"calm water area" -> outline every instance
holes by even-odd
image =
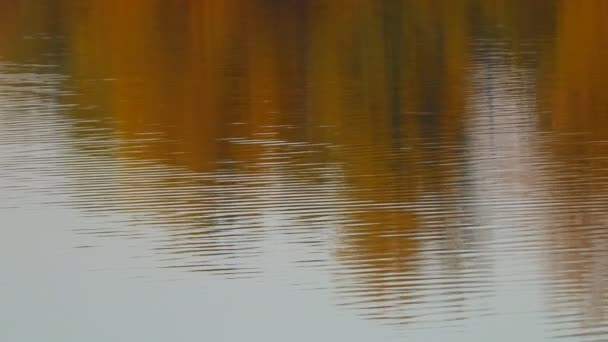
[[[608,341],[608,1],[602,0],[179,0],[3,0],[0,6],[0,341],[362,341]]]

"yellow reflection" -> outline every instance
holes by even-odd
[[[364,208],[347,213],[353,223],[343,225],[336,257],[350,273],[365,267],[360,277],[367,284],[366,297],[380,299],[385,294],[399,295],[408,276],[417,273],[414,263],[421,244],[412,238],[424,228],[416,212],[394,204],[413,204],[430,194],[457,194],[458,156],[442,146],[458,146],[466,109],[467,69],[470,63],[471,1],[375,1],[281,2],[221,0],[182,2],[151,1],[87,0],[76,6],[66,0],[71,56],[70,67],[82,103],[96,103],[111,115],[117,132],[140,142],[136,148],[123,148],[121,153],[143,159],[168,160],[196,171],[216,171],[218,161],[233,160],[249,165],[248,171],[260,178],[268,176],[272,167],[255,167],[275,148],[273,144],[302,140],[331,146],[319,152],[339,167],[347,188],[337,196]],[[284,156],[293,162],[284,171],[308,177],[305,162]],[[398,287],[387,274],[407,274]],[[386,302],[387,308],[401,305],[403,298]],[[166,183],[159,181],[158,188],[166,191]],[[138,199],[145,205],[152,200],[146,197]],[[293,202],[294,209],[308,209]],[[226,142],[237,137],[239,144]],[[87,86],[96,79],[96,87]],[[437,163],[437,159],[452,162]]]
[[[309,95],[310,110],[308,114],[316,127],[328,127],[317,131],[315,136],[336,146],[331,158],[340,162],[349,188],[344,194],[352,200],[368,204],[362,211],[349,214],[356,223],[341,230],[341,242],[336,252],[337,259],[353,274],[336,276],[341,293],[354,297],[347,301],[357,303],[359,297],[375,304],[367,306],[372,317],[399,319],[407,315],[403,304],[424,299],[410,299],[413,280],[420,275],[416,265],[421,245],[414,237],[425,228],[414,210],[404,208],[392,209],[391,203],[416,203],[428,194],[441,193],[445,195],[459,191],[455,185],[460,170],[440,161],[459,158],[447,149],[436,150],[427,146],[453,146],[458,144],[466,106],[467,70],[470,58],[469,27],[470,1],[455,1],[442,5],[433,1],[411,1],[393,2],[359,1],[334,3],[311,15],[311,60],[309,68],[309,81],[313,86]],[[423,166],[430,160],[435,160],[434,167]]]
[[[606,201],[608,169],[608,145],[605,141],[608,136],[608,98],[605,93],[608,87],[608,32],[605,15],[608,8],[608,2],[599,0],[573,1],[562,0],[558,2],[559,13],[557,23],[555,46],[550,58],[551,74],[544,83],[540,84],[543,97],[543,108],[548,112],[546,121],[550,129],[560,133],[559,138],[550,147],[558,164],[553,176],[568,180],[553,184],[552,189],[562,199],[556,206],[550,239],[555,251],[552,255],[553,272],[556,278],[567,283],[572,290],[567,294],[559,293],[554,296],[558,305],[570,308],[581,315],[580,328],[592,330],[595,325],[602,324],[608,312],[608,305],[604,283],[608,273],[605,263],[608,239],[603,232],[608,221]]]
[[[458,211],[458,203],[446,204],[436,198],[462,197],[462,143],[472,60],[476,58],[475,41],[508,42],[508,51],[536,53],[542,106],[546,123],[551,130],[588,132],[597,137],[606,137],[608,104],[603,91],[608,88],[606,0],[569,1],[479,0],[328,1],[194,0],[61,0],[50,6],[51,12],[24,0],[0,2],[0,54],[25,62],[49,46],[37,39],[27,50],[15,42],[31,32],[65,32],[66,66],[80,106],[70,114],[80,117],[90,115],[83,109],[97,105],[96,116],[109,116],[116,132],[138,143],[119,149],[119,153],[136,161],[165,160],[193,172],[186,176],[217,171],[219,162],[236,161],[250,183],[237,178],[233,182],[247,184],[225,203],[213,203],[215,193],[201,200],[188,192],[203,183],[188,180],[181,189],[170,177],[143,172],[128,176],[137,166],[127,165],[121,190],[105,197],[120,197],[115,209],[126,206],[163,216],[163,226],[174,222],[207,225],[220,224],[203,216],[210,211],[240,215],[234,206],[245,201],[256,215],[275,210],[274,206],[303,211],[320,208],[296,202],[263,201],[276,173],[290,174],[289,182],[327,177],[345,186],[332,195],[330,209],[349,217],[338,229],[335,256],[348,279],[343,285],[358,280],[361,288],[352,290],[373,301],[381,301],[387,311],[406,302],[409,280],[420,277],[418,263],[426,245],[414,238],[427,230],[426,218],[439,211]],[[582,147],[590,161],[592,172],[580,171],[580,178],[605,179],[605,144]],[[332,174],[321,177],[308,166],[320,159],[332,165]],[[558,160],[567,160],[582,150],[571,147],[554,148]],[[175,244],[186,244],[194,254],[210,244],[188,245],[191,234],[175,236]],[[295,142],[310,144],[298,147],[277,157],[279,147]],[[476,32],[478,20],[497,32]],[[281,158],[288,165],[278,168],[268,157]],[[172,213],[189,206],[191,210],[181,216]],[[284,190],[296,199],[300,189]],[[61,15],[61,24],[53,23],[52,15]],[[539,38],[557,36],[552,44]],[[354,204],[352,210],[340,207],[343,203]],[[594,188],[589,191],[598,194],[604,189]],[[403,275],[396,284],[393,274]]]
[[[605,1],[597,0],[587,1],[560,1],[556,45],[554,59],[555,67],[552,90],[552,115],[551,124],[553,128],[563,131],[569,131],[588,132],[598,136],[606,137],[608,132],[608,98],[604,95],[608,86],[608,27],[605,22],[605,15],[608,5]]]

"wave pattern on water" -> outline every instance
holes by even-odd
[[[570,70],[572,64],[582,68],[562,44],[578,44],[569,34],[570,17],[547,23],[543,34],[533,24],[513,33],[483,20],[509,23],[512,13],[493,14],[493,5],[454,1],[448,7],[474,17],[467,24],[408,0],[393,9],[362,0],[369,12],[335,5],[307,9],[305,19],[290,12],[295,3],[250,8],[210,6],[235,20],[215,24],[199,47],[196,23],[186,27],[193,41],[175,37],[173,43],[194,57],[173,56],[166,46],[150,44],[150,63],[143,65],[134,46],[116,47],[116,36],[100,37],[100,49],[71,59],[90,57],[89,63],[68,63],[70,72],[52,64],[0,62],[0,213],[72,210],[82,220],[40,229],[64,229],[80,238],[74,248],[91,249],[120,241],[147,247],[140,257],[152,260],[159,275],[189,274],[196,279],[220,279],[241,284],[282,283],[306,292],[330,294],[334,305],[406,335],[423,330],[468,334],[486,326],[522,331],[530,338],[597,342],[608,337],[606,282],[608,278],[608,138],[601,125],[606,106],[598,94],[605,83]],[[151,24],[122,33],[132,43],[157,33]],[[294,20],[284,32],[266,22],[279,12]],[[551,64],[539,66],[555,50],[565,54]],[[89,40],[80,38],[70,42],[85,51]],[[87,12],[103,28],[104,17]],[[410,12],[429,19],[429,27]],[[564,39],[547,39],[562,32]],[[556,76],[540,75],[550,69]]]

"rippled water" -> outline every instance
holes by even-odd
[[[604,0],[477,1],[252,1],[68,0],[47,3],[13,0],[0,3],[0,271],[0,341],[156,341],[201,339],[212,341],[602,341],[608,339],[607,303],[608,255],[608,47],[607,5]]]

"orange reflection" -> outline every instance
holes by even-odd
[[[478,0],[329,1],[195,0],[169,2],[161,0],[63,0],[45,10],[26,1],[13,0],[0,3],[0,52],[23,62],[49,46],[37,39],[31,49],[15,50],[21,35],[42,31],[65,33],[65,62],[79,106],[70,113],[79,118],[105,118],[124,139],[118,155],[132,161],[116,182],[118,191],[106,194],[116,210],[127,206],[144,217],[153,216],[163,225],[219,226],[247,212],[253,216],[292,210],[298,212],[329,210],[349,217],[339,225],[334,255],[347,281],[339,276],[337,281],[347,295],[379,303],[375,317],[394,315],[393,310],[418,299],[408,297],[414,282],[422,277],[419,262],[429,243],[416,238],[432,229],[443,247],[456,255],[461,251],[458,222],[448,215],[461,210],[465,197],[462,182],[466,157],[461,151],[471,68],[477,40],[506,44],[513,54],[536,53],[524,61],[537,63],[538,85],[544,127],[557,132],[573,131],[590,133],[594,138],[606,138],[608,102],[603,98],[608,80],[605,0],[570,1]],[[570,144],[567,139],[551,147],[557,160],[567,166],[576,159],[576,174],[594,196],[605,190],[605,162],[606,144]],[[208,179],[178,182],[170,176],[134,172],[138,161],[164,161],[188,170],[175,178],[217,173],[222,162],[235,162],[232,188]],[[214,234],[188,232],[176,234],[168,244],[186,247],[187,254],[222,253],[222,248],[240,251],[238,239],[225,245],[211,243]],[[298,203],[298,194],[321,183],[331,189],[325,208],[308,198]],[[580,245],[590,249],[591,237],[577,236],[568,229],[552,238],[566,240],[581,239]],[[546,186],[573,201],[592,198],[563,188]],[[202,184],[218,191],[212,194],[188,193]],[[285,186],[283,197],[267,193],[276,184]],[[496,31],[476,31],[479,20]],[[584,215],[585,219],[600,223],[605,217]],[[63,18],[61,26],[50,19],[54,14]],[[317,165],[330,166],[331,172],[323,173]],[[255,228],[264,222],[246,221]],[[583,153],[588,159],[574,158]]]
[[[540,88],[546,98],[542,107],[548,111],[545,120],[549,128],[559,133],[559,137],[550,147],[557,164],[554,177],[568,180],[554,184],[552,190],[564,199],[554,213],[553,230],[550,239],[556,251],[552,256],[555,277],[567,282],[572,289],[566,294],[556,293],[556,305],[571,308],[581,315],[580,327],[591,331],[605,320],[608,304],[606,300],[605,280],[608,275],[608,269],[605,264],[608,238],[603,232],[608,218],[606,202],[608,167],[607,155],[608,145],[605,140],[608,136],[608,99],[605,93],[608,88],[608,30],[605,20],[605,14],[608,9],[608,3],[600,0],[578,1],[562,0],[559,4],[555,46],[551,60],[552,74]]]
[[[263,162],[280,142],[324,143],[329,148],[315,149],[306,157],[284,156],[290,164],[282,170],[306,178],[318,177],[305,166],[320,154],[338,166],[348,189],[337,196],[364,208],[347,213],[351,221],[340,230],[340,242],[335,256],[350,273],[365,268],[358,276],[366,284],[361,294],[373,300],[403,293],[407,277],[397,286],[388,274],[416,275],[415,261],[421,243],[412,238],[424,227],[417,212],[402,205],[415,203],[429,194],[458,194],[459,156],[454,152],[460,142],[466,103],[467,73],[470,57],[470,1],[460,0],[443,4],[438,1],[379,2],[374,0],[317,2],[214,1],[174,3],[142,0],[130,2],[89,0],[77,7],[68,5],[70,22],[70,48],[74,51],[70,65],[81,103],[96,103],[111,115],[117,131],[130,139],[143,141],[134,148],[121,150],[124,156],[169,161],[195,171],[215,172],[219,161],[234,160],[261,179],[277,171]],[[200,211],[230,211],[220,205],[200,204]],[[385,302],[387,309],[401,306],[406,298]],[[255,182],[249,192],[264,188]],[[251,210],[267,211],[267,207],[252,206]],[[139,201],[148,204],[153,200],[143,196]],[[143,184],[138,179],[132,191]],[[194,244],[190,251],[205,244]],[[181,239],[193,238],[186,234]]]

